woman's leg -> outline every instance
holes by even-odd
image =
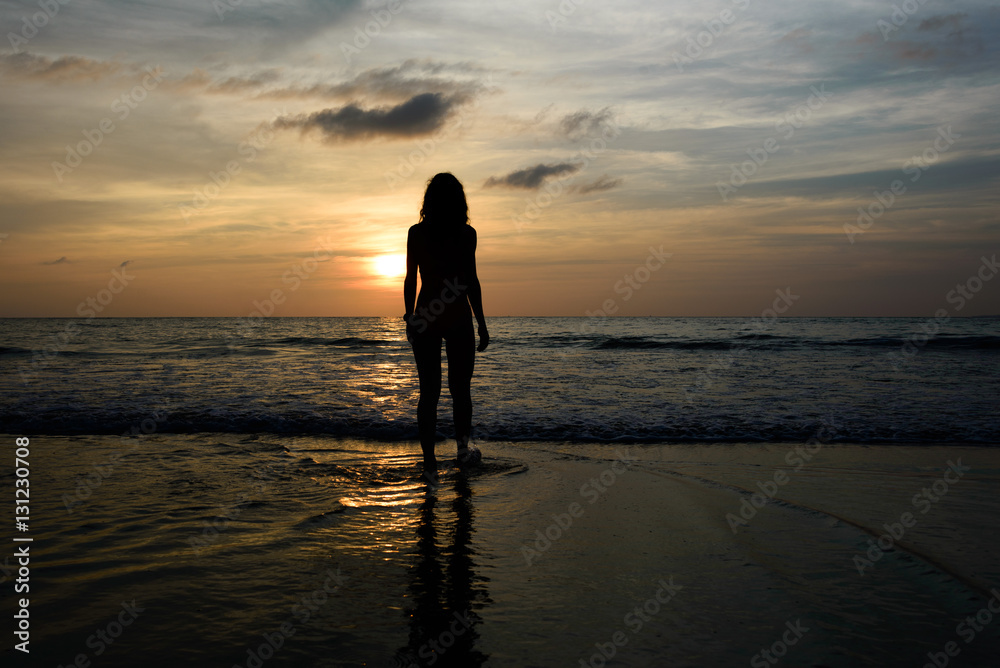
[[[476,341],[471,318],[463,318],[461,323],[450,329],[445,336],[448,362],[448,384],[453,403],[455,435],[459,450],[463,450],[467,447],[471,434],[472,412],[471,383],[474,367]]]
[[[418,428],[423,454],[425,468],[436,470],[434,451],[436,439],[436,424],[437,408],[441,387],[441,336],[428,333],[413,336],[412,345],[418,373],[420,390],[417,410]]]

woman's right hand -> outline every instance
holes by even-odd
[[[486,349],[490,341],[490,337],[487,329],[485,325],[481,325],[483,326],[479,326],[478,330],[480,341],[477,351],[482,352]]]
[[[405,334],[408,341],[412,343],[414,337],[416,333],[414,324],[412,323],[413,317],[409,315],[404,315],[405,329]]]

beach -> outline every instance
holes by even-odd
[[[456,468],[450,398],[444,393],[438,410],[440,480],[433,486],[422,476],[415,416],[418,389],[412,354],[397,320],[386,318],[269,318],[255,324],[229,318],[1,319],[0,431],[10,457],[0,470],[1,497],[24,508],[5,533],[3,606],[13,633],[5,654],[49,666],[393,666],[894,666],[989,666],[1000,649],[1000,541],[995,530],[1000,503],[1000,428],[996,420],[1000,350],[992,319],[954,320],[916,347],[921,319],[585,318],[493,318],[491,348],[475,358],[473,439],[485,455],[481,466],[462,472]]]
[[[994,531],[1000,461],[996,449],[967,446],[867,446],[844,444],[617,444],[481,441],[483,466],[465,473],[449,466],[435,487],[420,478],[418,444],[302,436],[221,434],[32,437],[31,665],[131,665],[320,666],[534,666],[923,665],[947,648],[961,650],[947,665],[989,665],[999,647],[1000,540]],[[977,627],[962,621],[977,614],[992,621]],[[10,496],[14,475],[4,473],[4,494]],[[443,464],[450,453],[443,442],[437,451]]]

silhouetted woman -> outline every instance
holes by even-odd
[[[478,351],[485,350],[490,340],[483,311],[481,288],[476,269],[475,256],[478,235],[469,223],[467,202],[462,184],[451,173],[439,173],[429,181],[424,196],[419,222],[408,230],[404,292],[406,331],[414,352],[419,378],[418,426],[425,471],[429,473],[437,470],[435,455],[437,405],[441,387],[441,344],[445,342],[448,361],[448,385],[453,401],[455,433],[460,464],[468,459],[472,412],[471,385],[476,349],[472,320],[473,313],[477,322],[480,340]],[[419,296],[416,289],[418,269],[421,283]]]

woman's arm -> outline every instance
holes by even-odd
[[[408,231],[406,261],[406,272],[403,289],[405,313],[407,316],[412,315],[414,311],[417,289],[417,277],[418,267],[416,249],[416,243],[414,237],[414,229],[412,226]]]
[[[474,228],[471,228],[471,251],[469,261],[468,275],[469,283],[467,294],[472,309],[478,324],[480,341],[477,351],[481,352],[486,349],[490,340],[482,302],[482,291],[476,268],[475,253],[477,246],[477,235]]]

